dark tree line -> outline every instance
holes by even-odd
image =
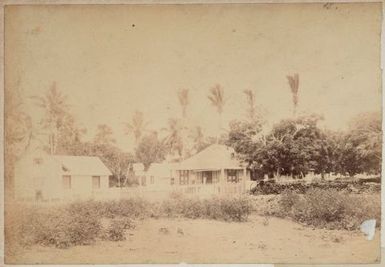
[[[347,131],[331,131],[320,129],[318,123],[323,117],[315,114],[308,115],[283,120],[278,123],[266,134],[262,134],[262,125],[257,121],[233,121],[230,125],[230,130],[227,144],[234,148],[241,160],[247,163],[249,168],[262,175],[267,174],[271,177],[283,175],[297,177],[302,177],[311,171],[323,176],[328,173],[333,173],[352,176],[359,173],[379,174],[381,169],[381,146],[382,142],[381,123],[381,113],[366,113],[358,116],[351,122]]]

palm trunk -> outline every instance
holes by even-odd
[[[218,123],[218,128],[216,140],[216,144],[219,144],[219,140],[221,132],[222,126],[222,115],[221,113],[217,113],[219,114]]]

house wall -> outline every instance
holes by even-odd
[[[60,197],[60,189],[58,185],[60,168],[60,165],[48,157],[28,157],[22,159],[15,164],[15,195],[16,199],[21,200],[34,201],[36,197],[37,192],[40,192],[42,198]],[[37,158],[41,161],[39,163],[35,162]]]
[[[67,199],[69,198],[74,199],[84,199],[91,198],[95,195],[103,194],[103,191],[109,190],[109,181],[108,176],[100,176],[100,188],[93,188],[92,179],[93,175],[71,175],[71,189],[66,189],[62,186],[62,189],[61,189],[63,197]],[[59,183],[62,185],[62,179]]]
[[[49,157],[26,157],[18,161],[15,165],[15,197],[17,200],[30,201],[36,201],[36,195],[39,194],[42,200],[47,200],[52,201],[57,200],[84,199],[93,197],[96,193],[97,196],[101,192],[109,189],[109,178],[105,175],[100,176],[100,188],[96,189],[92,188],[92,175],[72,175],[63,171],[60,163]],[[71,175],[71,189],[65,189],[63,185],[63,175]],[[41,162],[38,165],[34,159],[41,158]]]

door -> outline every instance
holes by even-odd
[[[92,188],[95,189],[100,189],[100,176],[92,176]]]

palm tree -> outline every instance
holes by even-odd
[[[182,89],[178,91],[178,98],[182,111],[182,123],[181,128],[182,126],[181,133],[181,137],[182,145],[181,150],[182,148],[181,155],[181,159],[186,157],[186,141],[187,133],[186,135],[187,129],[187,107],[189,104],[189,90],[187,89]]]
[[[49,148],[50,154],[55,154],[58,142],[58,136],[60,129],[64,126],[66,118],[68,114],[67,109],[68,111],[69,106],[67,103],[67,96],[61,94],[61,92],[57,90],[56,84],[54,81],[49,90],[45,94],[44,96],[32,96],[31,98],[35,100],[37,106],[44,110],[45,115],[41,122],[42,128],[48,130],[48,138]]]
[[[290,88],[292,94],[293,108],[293,116],[295,117],[297,112],[298,100],[299,79],[299,75],[298,74],[294,74],[293,76],[288,75],[287,77]]]
[[[248,116],[249,118],[252,122],[256,120],[256,108],[255,97],[255,93],[251,90],[244,90],[244,94],[246,95],[248,108],[247,111]]]
[[[135,112],[130,123],[126,123],[126,134],[129,135],[133,135],[135,139],[135,146],[137,147],[139,143],[140,139],[145,131],[147,126],[147,124],[144,119],[143,113],[139,111],[135,111]]]
[[[182,158],[183,147],[182,136],[182,130],[183,128],[180,119],[172,118],[171,117],[168,121],[168,127],[166,128],[161,129],[168,132],[168,133],[163,142],[168,149],[169,153],[172,154],[176,152],[177,152],[180,161]]]
[[[182,117],[185,118],[187,117],[187,107],[189,104],[189,90],[187,89],[182,89],[178,91],[178,96],[179,104],[181,105],[182,111]]]
[[[207,146],[207,142],[205,142],[205,137],[201,126],[195,126],[197,127],[193,128],[190,134],[190,138],[193,140],[194,146],[193,148],[197,154],[199,152]]]
[[[218,84],[217,83],[214,87],[210,88],[210,92],[208,96],[208,98],[213,106],[216,108],[218,115],[218,130],[216,139],[216,143],[218,143],[219,139],[219,137],[222,125],[222,118],[223,108],[225,103],[224,96],[224,91],[222,87]]]

